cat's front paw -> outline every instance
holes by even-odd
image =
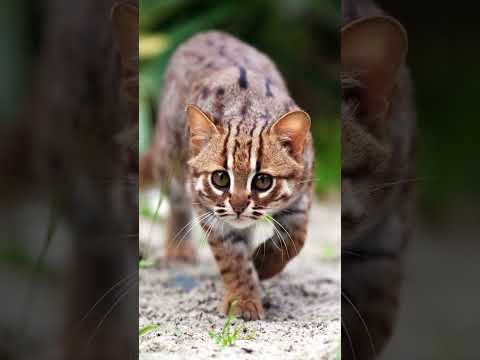
[[[222,308],[222,312],[226,315],[231,311],[236,317],[240,317],[247,321],[254,320],[265,320],[265,312],[262,303],[260,299],[243,299],[229,298],[225,297]]]

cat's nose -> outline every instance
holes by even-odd
[[[230,204],[232,208],[232,209],[237,215],[241,215],[248,206],[248,201],[249,200],[240,198],[240,199],[232,197],[230,200]]]
[[[248,204],[243,204],[241,205],[235,205],[237,206],[232,205],[232,208],[234,212],[238,215],[241,215],[246,208],[247,208]]]

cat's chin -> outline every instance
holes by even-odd
[[[245,219],[239,218],[241,219],[229,219],[224,221],[233,228],[238,229],[245,229],[250,227],[254,225],[256,221],[256,220],[249,219]]]

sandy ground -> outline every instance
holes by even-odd
[[[222,287],[216,265],[199,229],[195,229],[198,245],[199,264],[194,266],[178,265],[166,267],[161,260],[163,236],[162,224],[155,224],[140,218],[140,243],[142,251],[150,258],[155,258],[157,265],[140,270],[139,327],[154,324],[160,325],[157,329],[139,338],[141,359],[285,359],[335,359],[340,345],[340,208],[337,199],[315,204],[313,208],[309,233],[305,247],[299,256],[290,263],[282,274],[262,283],[267,320],[253,322],[233,321],[240,329],[241,339],[236,341],[233,346],[221,348],[209,335],[209,330],[220,331],[226,320],[216,309],[221,299]],[[259,230],[259,237],[264,236],[268,229]]]

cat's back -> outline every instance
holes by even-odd
[[[218,31],[208,31],[194,35],[179,46],[172,56],[166,71],[162,92],[160,106],[160,122],[167,122],[174,118],[176,122],[182,121],[178,114],[182,114],[188,100],[199,96],[207,98],[211,90],[208,85],[209,79],[217,83],[224,81],[227,88],[229,81],[234,82],[238,81],[242,82],[242,72],[248,73],[250,78],[254,77],[268,79],[269,84],[284,93],[288,93],[283,79],[273,62],[263,53],[229,34]],[[237,73],[236,78],[232,79],[231,73]]]
[[[173,76],[178,81],[189,86],[204,78],[211,76],[217,72],[230,67],[242,67],[246,69],[272,78],[273,81],[283,85],[283,81],[276,67],[268,57],[253,47],[245,43],[231,35],[220,31],[208,31],[195,35],[180,45],[173,55],[166,73],[166,87]]]
[[[227,122],[236,121],[240,117],[252,122],[261,116],[270,121],[296,106],[290,98],[285,82],[274,64],[267,56],[253,47],[226,33],[218,31],[207,31],[193,36],[178,47],[171,58],[166,71],[160,99],[155,146],[159,152],[182,149],[182,154],[186,157],[187,146],[185,135],[186,120],[185,115],[185,108],[188,103],[196,104],[215,121]]]

